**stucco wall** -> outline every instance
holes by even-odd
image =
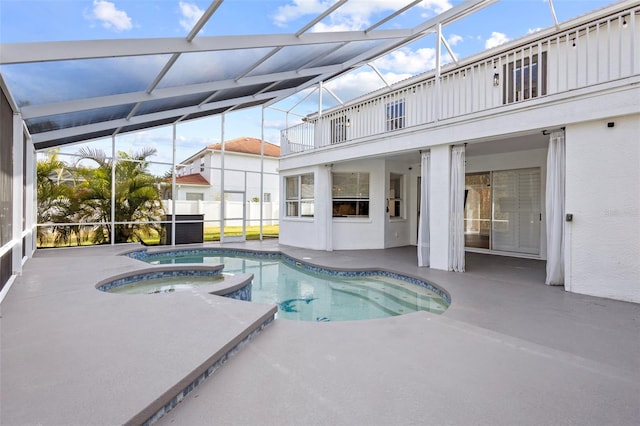
[[[640,303],[640,114],[569,126],[566,130],[567,173],[566,190],[566,212],[574,214],[573,221],[566,224],[565,234],[566,288],[574,292],[631,301]],[[606,126],[609,121],[615,123],[615,128]]]
[[[307,167],[288,171],[281,176],[280,196],[282,209],[280,219],[279,241],[281,244],[304,248],[319,250],[325,250],[327,247],[327,232],[324,226],[326,219],[326,208],[321,206],[318,202],[323,192],[322,174],[319,170],[319,167]],[[287,176],[294,176],[309,173],[314,173],[314,190],[315,194],[314,217],[312,218],[305,217],[301,218],[286,216],[285,195],[285,186],[284,181]]]

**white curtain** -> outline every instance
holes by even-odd
[[[451,156],[450,199],[449,246],[449,270],[460,272],[464,272],[465,268],[464,233],[464,202],[465,180],[465,146],[453,146]]]
[[[564,211],[565,189],[565,130],[553,131],[550,136],[547,160],[546,199],[546,228],[547,248],[546,285],[564,285]]]
[[[430,152],[423,152],[421,159],[421,177],[420,200],[420,213],[418,229],[418,266],[423,267],[429,266],[430,258],[430,240],[429,217],[429,205],[428,201],[429,191],[429,174]]]

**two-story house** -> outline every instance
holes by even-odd
[[[268,225],[277,225],[279,216],[279,181],[278,170],[280,147],[253,137],[241,137],[235,139],[210,145],[190,156],[176,166],[175,187],[175,198],[163,202],[166,211],[171,212],[175,205],[175,213],[190,215],[194,214],[203,215],[204,222],[211,226],[219,226],[221,215],[230,220],[226,220],[227,225],[242,226],[242,222],[246,221],[248,225],[258,225],[262,219]],[[223,213],[221,203],[221,199],[225,200]],[[220,190],[224,187],[224,195]]]
[[[305,118],[303,123],[282,131],[280,171],[283,193],[280,243],[319,250],[379,249],[416,244],[419,265],[444,270],[465,271],[465,252],[534,258],[547,261],[547,284],[563,284],[568,291],[640,302],[640,40],[638,36],[640,4],[627,0],[442,67],[439,46],[435,70]]]

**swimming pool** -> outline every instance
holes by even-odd
[[[151,264],[224,264],[224,274],[252,273],[254,277],[251,293],[252,301],[278,305],[278,318],[309,321],[339,321],[380,318],[420,311],[427,311],[440,314],[448,308],[450,301],[448,294],[432,284],[417,279],[383,271],[333,271],[306,264],[279,253],[252,253],[236,251],[202,250],[176,250],[167,252],[151,253],[143,250],[130,253],[126,255]]]

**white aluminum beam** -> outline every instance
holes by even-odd
[[[424,0],[415,0],[410,3],[404,7],[398,10],[392,14],[381,20],[372,25],[365,30],[365,33],[368,33],[399,15],[412,8],[416,5],[422,2]]]
[[[380,30],[367,33],[363,31],[355,31],[312,33],[306,33],[299,36],[292,34],[269,34],[199,37],[190,42],[183,38],[118,39],[108,40],[66,41],[15,43],[0,44],[0,64],[5,65],[9,64],[101,58],[200,52],[245,49],[268,48],[316,44],[378,40],[400,39],[413,35],[412,31],[405,29],[393,30]]]
[[[296,38],[300,36],[319,22],[334,11],[346,3],[349,0],[339,0],[317,17],[302,28],[297,32],[295,34]]]

